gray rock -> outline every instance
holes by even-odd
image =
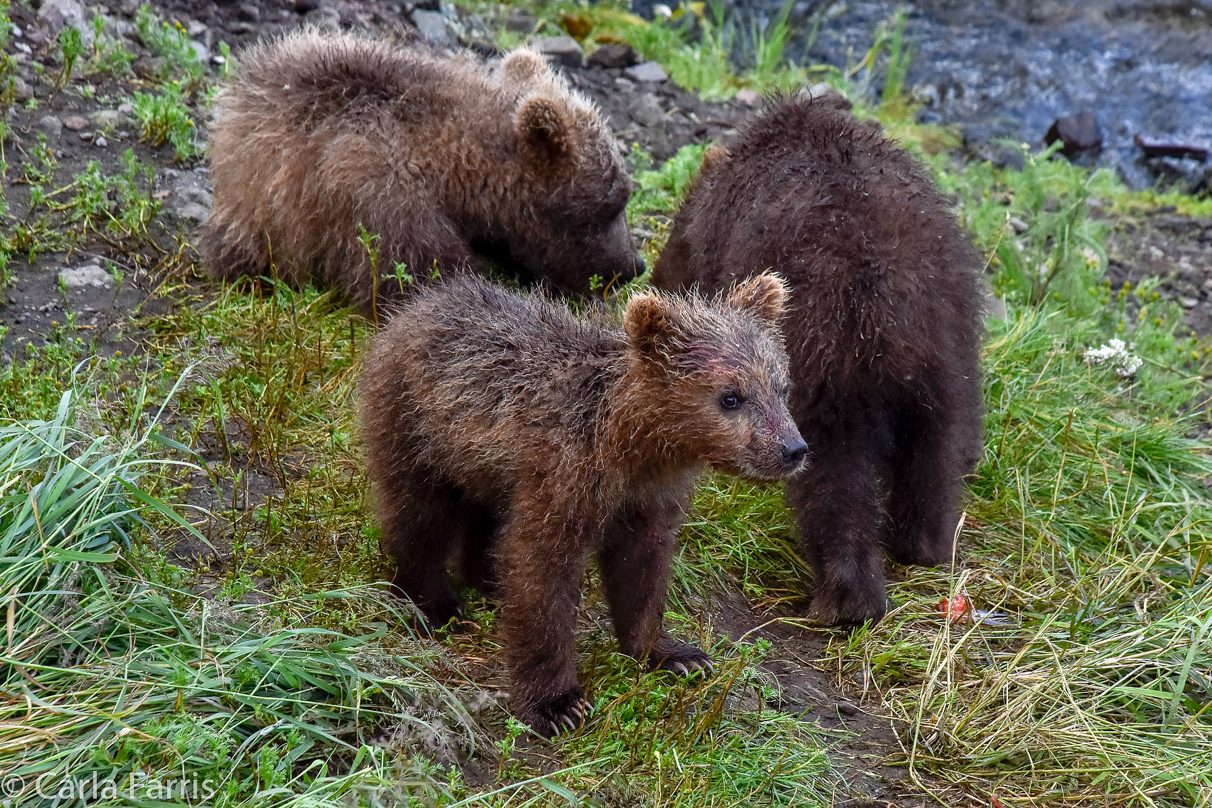
[[[203,36],[209,31],[209,27],[204,23],[198,20],[189,20],[186,25],[186,33],[192,40]]]
[[[760,94],[753,90],[748,88],[743,88],[736,93],[735,100],[752,109],[760,108],[762,103],[762,98]]]
[[[261,22],[261,11],[257,4],[251,2],[241,3],[238,9],[238,14],[241,19],[248,22],[255,23]]]
[[[549,60],[567,67],[580,68],[583,62],[583,51],[579,43],[570,36],[559,36],[557,37],[537,37],[531,40],[531,46]]]
[[[213,203],[213,198],[209,188],[205,173],[201,171],[183,171],[172,169],[163,169],[160,174],[163,184],[167,185],[171,192],[165,202],[168,211],[179,219],[196,224],[206,220]]]
[[[825,82],[818,82],[811,85],[807,88],[806,92],[811,98],[827,100],[833,106],[840,109],[850,110],[852,106],[851,102],[839,91],[831,85]]]
[[[506,30],[517,33],[529,33],[533,31],[538,23],[538,19],[534,16],[518,10],[514,10],[506,17],[505,24]]]
[[[1086,154],[1096,154],[1101,151],[1103,142],[1101,128],[1091,112],[1084,110],[1070,116],[1063,116],[1055,120],[1045,135],[1045,141],[1049,146],[1058,141],[1062,142],[1061,153],[1072,160]]]
[[[211,55],[209,48],[204,44],[196,40],[191,40],[190,45],[194,52],[197,59],[204,65],[210,61]]]
[[[341,18],[338,10],[327,6],[321,6],[308,11],[304,16],[304,21],[318,29],[334,31],[339,29]]]
[[[115,129],[129,124],[133,121],[128,114],[124,114],[121,109],[115,110],[102,109],[89,114],[89,118],[96,127],[102,129]]]
[[[13,86],[14,96],[17,101],[23,102],[33,97],[34,94],[30,84],[20,77],[14,77],[14,81]]]
[[[77,115],[71,115],[63,120],[63,126],[72,131],[83,131],[89,124],[89,120],[83,116]]]
[[[97,263],[91,263],[80,267],[63,269],[58,276],[65,287],[70,288],[99,287],[103,288],[112,287],[114,283],[113,277]]]
[[[653,127],[664,121],[666,114],[655,95],[651,93],[644,93],[634,98],[628,105],[627,110],[631,118],[638,124],[649,127]]]
[[[656,61],[649,61],[627,68],[624,72],[625,76],[637,82],[663,82],[668,79],[668,75],[662,67]]]
[[[1182,297],[1180,300],[1180,305],[1185,309],[1192,309],[1199,305],[1199,301],[1197,298],[1189,297]]]
[[[640,60],[639,56],[633,48],[629,45],[618,43],[605,43],[596,50],[587,58],[587,64],[605,69],[622,69],[636,65]]]
[[[57,136],[61,134],[63,127],[63,122],[57,117],[53,115],[46,115],[39,119],[36,125],[38,129],[43,131],[52,136]]]
[[[91,45],[93,40],[93,32],[88,22],[83,4],[75,0],[44,0],[37,14],[38,19],[46,28],[53,38],[57,35],[66,27],[73,27],[79,30],[86,45]]]
[[[984,304],[983,309],[986,320],[992,318],[997,319],[1006,320],[1008,315],[1005,303],[1001,298],[997,296],[992,288],[987,283],[983,282],[984,290]]]
[[[412,19],[422,37],[434,45],[448,47],[454,44],[451,34],[447,27],[446,20],[441,12],[429,11],[417,9],[413,12]]]

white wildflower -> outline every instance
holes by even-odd
[[[669,20],[673,15],[672,9],[667,4],[655,4],[652,9],[654,17],[659,17],[665,20]]]
[[[1088,269],[1097,269],[1101,266],[1101,261],[1100,257],[1096,251],[1090,247],[1082,248],[1082,256]]]
[[[1142,359],[1131,352],[1135,346],[1125,344],[1123,340],[1117,339],[1112,339],[1107,343],[1096,349],[1088,349],[1085,354],[1088,361],[1097,364],[1104,364],[1109,365],[1115,374],[1122,378],[1129,378],[1135,375],[1143,363]]]

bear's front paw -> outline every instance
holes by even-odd
[[[824,625],[839,626],[863,624],[868,621],[878,621],[887,613],[890,603],[883,586],[873,587],[865,591],[857,587],[848,587],[843,585],[835,588],[819,588],[814,592],[808,615],[809,619]]]
[[[571,690],[544,700],[522,711],[521,719],[537,733],[545,737],[550,738],[565,730],[574,730],[580,727],[588,713],[589,706],[583,689],[579,686]]]
[[[654,671],[659,670],[668,671],[683,677],[701,673],[710,677],[714,671],[714,662],[710,657],[695,646],[677,641],[664,636],[648,655],[648,669]]]

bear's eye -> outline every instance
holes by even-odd
[[[741,405],[742,401],[738,394],[732,391],[727,391],[721,395],[719,401],[721,407],[728,410],[732,410],[737,408]]]

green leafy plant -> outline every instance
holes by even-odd
[[[187,108],[184,94],[176,83],[164,84],[160,93],[135,93],[132,100],[133,112],[141,127],[141,139],[153,146],[159,146],[167,142],[172,144],[177,160],[189,159],[199,154],[195,139],[196,134],[194,122]]]

